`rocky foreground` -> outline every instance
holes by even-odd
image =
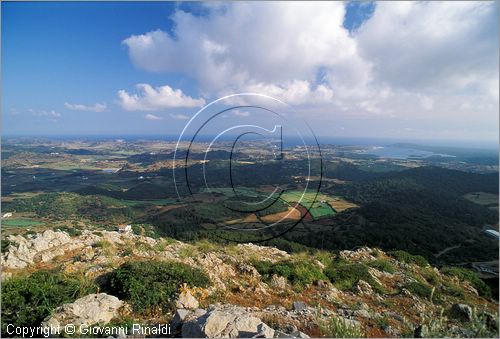
[[[300,338],[324,336],[354,337],[449,336],[457,337],[498,336],[497,303],[488,297],[484,297],[470,281],[441,271],[428,265],[402,261],[377,249],[365,248],[333,254],[324,252],[292,254],[274,248],[247,244],[220,246],[205,242],[189,244],[170,239],[156,239],[130,234],[102,231],[85,231],[77,237],[71,237],[64,232],[48,230],[42,233],[30,236],[10,236],[8,248],[1,258],[3,282],[41,270],[52,270],[66,274],[79,274],[90,280],[103,282],[108,274],[124,263],[141,260],[177,262],[201,269],[209,278],[210,286],[205,287],[181,285],[172,299],[171,306],[138,311],[130,302],[101,291],[97,291],[55,308],[43,321],[43,325],[62,326],[66,324],[102,326],[130,322],[146,325],[169,324],[170,336],[195,337],[279,337]],[[321,279],[304,274],[305,284],[297,284],[299,269],[291,273],[285,270],[292,267],[279,264],[308,262]],[[343,280],[342,274],[352,274],[347,268],[368,273],[364,276],[352,275],[351,280]],[[121,333],[115,336],[139,336],[132,333]],[[263,271],[266,266],[274,267],[274,271]],[[336,274],[326,274],[327,269]]]

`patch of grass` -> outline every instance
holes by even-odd
[[[405,251],[399,250],[398,251],[394,251],[387,253],[392,256],[399,261],[402,262],[409,264],[415,264],[421,267],[425,267],[429,265],[428,261],[423,256],[417,255],[413,255]]]
[[[411,282],[407,284],[406,283],[405,288],[413,294],[422,298],[424,298],[430,300],[432,293],[432,288],[420,282]]]
[[[321,330],[326,337],[335,338],[361,338],[365,336],[361,328],[357,326],[349,324],[346,320],[339,318],[332,318],[328,321],[319,322]]]
[[[140,312],[144,312],[154,306],[158,306],[162,308],[170,309],[173,298],[183,284],[185,284],[190,287],[206,287],[210,285],[210,281],[207,275],[201,269],[191,267],[185,264],[173,262],[147,261],[127,262],[111,273],[108,286],[104,286],[112,294],[131,303],[135,311]]]
[[[378,259],[368,263],[368,267],[369,266],[383,272],[391,273],[391,274],[395,272],[395,268],[394,267],[390,262],[389,260],[385,259]]]
[[[460,287],[454,284],[450,283],[445,283],[442,289],[442,292],[447,295],[454,297],[456,297],[462,299],[465,297],[465,293],[463,289]]]
[[[386,292],[380,284],[376,282],[374,278],[370,274],[367,266],[360,263],[346,263],[342,261],[333,264],[326,268],[324,272],[325,274],[336,287],[342,290],[351,290],[361,280],[368,282],[372,287],[376,291],[383,294]]]
[[[319,267],[313,263],[303,260],[305,261],[283,262],[273,263],[266,261],[260,261],[254,262],[254,266],[261,275],[268,281],[274,274],[285,277],[288,280],[295,286],[300,288],[319,280],[325,280],[326,276],[321,271]]]
[[[216,251],[219,247],[218,245],[206,239],[201,239],[195,243],[195,245],[200,253],[205,253],[212,252]]]
[[[439,276],[433,269],[427,268],[426,269],[422,269],[420,273],[428,283],[434,286],[438,286],[441,285],[441,280]]]
[[[376,320],[378,326],[383,329],[388,328],[386,327],[390,326],[389,319],[387,315],[384,315],[380,317]]]
[[[107,240],[100,240],[93,244],[93,247],[96,248],[101,248],[103,252],[104,255],[108,257],[112,255],[113,254],[114,244]]]
[[[492,296],[491,288],[474,272],[465,268],[453,267],[445,267],[441,269],[441,273],[450,276],[454,276],[458,278],[463,281],[467,281],[471,283],[471,284],[478,292],[480,296],[487,298],[491,298]]]
[[[330,265],[334,259],[334,255],[331,252],[319,250],[318,251],[314,253],[314,257],[325,266],[325,267]]]
[[[194,246],[189,244],[184,246],[179,250],[179,257],[182,259],[192,258],[196,256],[198,253],[198,248]]]
[[[158,240],[157,245],[156,243],[153,247],[154,250],[161,252],[166,250],[167,246],[171,245],[171,244],[175,243],[175,240],[171,238],[166,237]]]
[[[15,277],[7,280],[2,283],[2,293],[1,297],[2,307],[2,336],[7,336],[6,327],[9,323],[15,326],[22,326],[31,327],[38,326],[56,307],[66,303],[72,302],[76,299],[91,293],[95,293],[98,289],[96,285],[91,281],[79,276],[71,276],[63,275],[57,272],[42,270],[27,276]]]

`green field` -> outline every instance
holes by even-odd
[[[44,223],[30,219],[24,219],[18,218],[20,219],[11,219],[3,220],[2,222],[2,226],[7,227],[25,227],[42,225]]]
[[[319,193],[318,195],[316,191],[307,191],[305,192],[296,190],[298,191],[287,191],[281,195],[281,199],[289,203],[300,202],[304,207],[308,208],[311,215],[314,219],[316,219],[327,216],[331,216],[336,214],[335,210],[332,208],[328,202],[324,201],[328,197],[323,194]]]
[[[296,190],[298,191],[286,191],[281,195],[281,199],[289,203],[292,202],[296,202],[300,201],[305,204],[309,204],[319,199],[320,194],[319,193],[318,195],[316,191],[305,191],[307,192]]]
[[[335,215],[336,213],[333,209],[328,203],[324,202],[315,202],[310,210],[309,210],[311,215],[313,219],[317,219],[323,217]]]

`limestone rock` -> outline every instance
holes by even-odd
[[[373,294],[373,290],[370,284],[367,282],[363,280],[359,280],[355,288],[356,293],[362,295],[371,295]]]
[[[181,293],[180,294],[175,303],[176,307],[180,309],[195,309],[199,307],[199,303],[197,299],[193,296],[191,294],[189,291],[185,291]]]
[[[366,247],[362,247],[354,251],[345,250],[340,252],[340,256],[344,258],[345,259],[352,261],[372,261],[376,258],[372,255],[373,251],[371,248]]]
[[[18,269],[26,267],[36,262],[47,262],[51,260],[55,257],[63,254],[67,251],[84,246],[78,239],[72,239],[66,232],[47,230],[31,238],[27,238],[20,235],[8,237],[11,244],[3,257],[3,267]]]
[[[287,285],[287,280],[283,276],[273,275],[270,282],[271,286],[280,290],[282,290],[286,289]]]
[[[186,320],[182,326],[182,337],[189,337],[193,338],[206,337],[212,338],[217,337],[227,337],[231,338],[242,337],[274,337],[274,330],[267,325],[259,318],[246,311],[244,308],[232,305],[212,306],[207,313],[200,315],[193,314],[186,317]]]
[[[78,326],[82,324],[91,325],[99,323],[100,324],[106,324],[112,319],[118,315],[118,311],[120,307],[124,306],[124,302],[113,296],[103,293],[91,294],[81,298],[72,303],[65,304],[55,309],[54,313],[45,319],[41,326],[63,326],[70,323]]]

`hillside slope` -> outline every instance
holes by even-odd
[[[68,321],[67,319],[83,319],[91,325],[158,324],[172,324],[172,335],[207,336],[241,336],[250,334],[271,336],[286,335],[290,337],[319,336],[366,336],[370,337],[433,336],[498,336],[497,314],[498,304],[491,299],[489,288],[470,271],[449,268],[437,269],[427,264],[424,258],[400,251],[392,253],[366,247],[353,251],[330,252],[316,251],[292,254],[274,248],[247,244],[220,246],[205,241],[189,244],[166,238],[158,240],[137,235],[103,231],[99,232],[84,231],[79,237],[71,237],[63,232],[47,231],[29,237],[11,236],[2,260],[3,277],[2,292],[3,319],[2,336],[7,336],[5,324],[11,322],[26,326]],[[89,301],[96,309],[105,308],[96,316],[89,316],[81,306]],[[224,328],[208,333],[210,319],[218,319]],[[43,294],[43,304],[36,303]],[[104,304],[116,305],[112,310]]]

